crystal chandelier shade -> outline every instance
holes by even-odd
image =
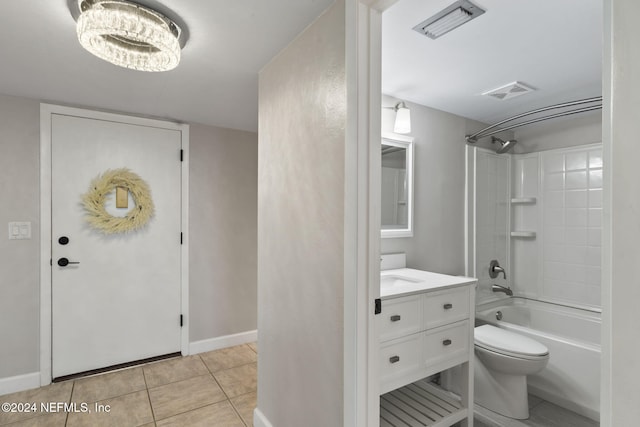
[[[133,3],[121,0],[80,0],[81,13],[77,21],[77,34],[80,44],[95,56],[119,66],[136,70],[155,72],[171,70],[179,64],[181,50],[179,41],[180,29],[176,24],[160,13]]]

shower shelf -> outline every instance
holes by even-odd
[[[534,231],[513,231],[510,233],[511,237],[531,238],[536,238],[536,232]]]
[[[522,197],[520,198],[512,198],[511,201],[512,204],[535,204],[537,200],[536,197]]]

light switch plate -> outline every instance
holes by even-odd
[[[31,239],[31,222],[8,222],[8,234],[9,240],[16,240]]]

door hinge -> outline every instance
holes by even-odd
[[[375,304],[374,315],[380,314],[381,312],[381,299],[379,298],[377,299],[375,299]]]
[[[183,316],[181,313],[180,318],[180,327],[183,327]]]
[[[52,266],[52,259],[50,259],[50,266]]]
[[[180,235],[180,243],[182,246],[183,242],[183,232],[181,232]]]
[[[182,148],[180,151],[180,161],[182,162],[184,159],[184,151]]]

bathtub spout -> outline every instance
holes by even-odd
[[[508,287],[501,286],[496,284],[493,284],[491,288],[492,290],[492,292],[502,292],[509,296],[513,296],[513,294],[512,290]]]

